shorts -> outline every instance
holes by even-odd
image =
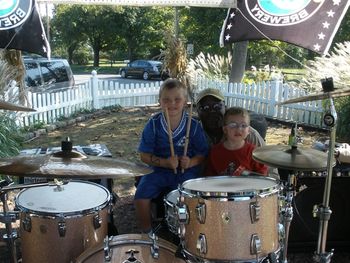
[[[158,197],[162,192],[167,191],[171,191],[178,188],[183,182],[187,180],[196,178],[196,174],[189,172],[182,174],[179,170],[177,175],[172,172],[161,172],[157,171],[143,176],[138,184],[137,189],[135,195],[135,199],[153,199]]]

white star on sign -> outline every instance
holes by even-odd
[[[228,41],[230,39],[230,35],[228,34],[225,36],[225,40]]]
[[[329,18],[330,17],[334,17],[335,12],[331,10],[327,12]]]
[[[327,21],[323,23],[321,24],[323,24],[323,28],[327,28],[328,29],[330,25]]]
[[[333,5],[338,5],[339,7],[339,5],[341,1],[342,0],[333,0]]]
[[[318,33],[318,38],[324,40],[325,36],[322,32],[319,34]]]
[[[319,44],[315,44],[314,46],[314,50],[317,51],[319,51],[321,47]]]
[[[232,25],[233,26],[231,22],[228,26],[227,24],[227,28],[228,30],[231,29]]]
[[[230,15],[231,20],[235,15],[235,13],[233,11]]]

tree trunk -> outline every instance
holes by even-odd
[[[248,45],[248,41],[243,41],[241,42],[235,43],[233,48],[232,65],[230,74],[229,81],[233,83],[239,83],[243,80],[246,64]]]
[[[94,62],[93,66],[95,67],[99,67],[99,53],[100,49],[96,47],[93,47],[94,55]]]
[[[69,46],[67,49],[68,57],[68,61],[71,66],[73,63],[73,55],[75,48],[76,47]]]

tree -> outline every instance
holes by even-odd
[[[165,41],[164,36],[164,32],[172,25],[172,10],[169,8],[164,8],[146,7],[142,8],[132,7],[124,7],[120,14],[116,15],[114,19],[117,19],[121,21],[122,25],[117,31],[117,38],[120,44],[126,51],[128,59],[132,60],[137,57],[153,57],[160,54],[160,49],[163,49]]]
[[[71,65],[73,62],[73,54],[80,44],[87,41],[87,38],[80,26],[80,22],[78,18],[81,14],[81,10],[80,6],[74,5],[59,5],[55,6],[53,19],[51,20],[52,48],[54,54],[54,50],[58,48],[59,46],[63,46],[66,50],[68,55],[68,61]]]
[[[190,8],[184,8],[180,9],[180,35],[183,36],[188,43],[192,43],[194,46],[194,56],[196,56],[200,53],[208,53],[222,55],[226,55],[228,50],[225,48],[221,48],[219,44],[219,38],[223,21],[224,21],[227,11],[227,9],[213,8],[206,8],[192,7]]]

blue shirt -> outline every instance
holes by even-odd
[[[152,154],[161,158],[168,158],[171,156],[167,125],[165,117],[163,113],[157,113],[149,119],[143,131],[140,144],[138,150],[140,152]],[[191,158],[197,155],[207,156],[208,152],[208,145],[204,130],[198,120],[191,118],[191,127],[189,137],[189,141],[187,153],[187,156]],[[183,112],[180,122],[177,128],[172,132],[172,136],[175,155],[183,157],[187,125],[189,117],[187,113]],[[158,171],[170,170],[171,169],[160,167],[153,167],[155,172]],[[197,170],[198,166],[187,169],[188,170]]]

